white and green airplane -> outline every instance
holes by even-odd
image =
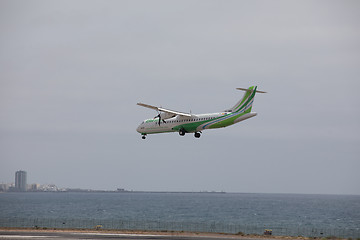
[[[252,106],[256,92],[261,93],[266,93],[258,90],[256,86],[252,86],[247,89],[241,88],[236,89],[245,91],[243,98],[235,104],[235,106],[228,110],[222,112],[201,114],[197,114],[185,113],[154,106],[142,103],[137,103],[137,105],[156,110],[159,114],[152,119],[146,119],[140,124],[136,130],[141,134],[143,139],[145,139],[147,134],[151,134],[171,132],[178,132],[180,136],[184,136],[187,133],[193,133],[196,138],[200,137],[203,130],[208,129],[223,128],[234,124],[257,115],[255,112],[251,112]]]

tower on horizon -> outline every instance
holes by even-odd
[[[22,192],[27,190],[27,173],[24,171],[17,171],[15,174],[15,187],[16,191],[22,191]]]

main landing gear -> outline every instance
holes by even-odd
[[[179,131],[179,135],[182,136],[184,136],[186,132],[185,129],[180,129]],[[201,132],[195,132],[194,134],[195,138],[200,138],[201,134]]]
[[[200,138],[201,135],[200,132],[195,132],[194,134],[195,138]]]
[[[179,131],[179,135],[182,136],[184,136],[186,132],[185,129],[181,128]]]

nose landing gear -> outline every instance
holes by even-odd
[[[201,135],[200,132],[195,132],[194,134],[195,138],[200,138]]]
[[[143,136],[142,134],[142,139],[146,139],[146,134],[144,134]]]

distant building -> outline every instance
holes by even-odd
[[[40,184],[31,184],[30,189],[30,191],[39,191],[40,187]]]
[[[1,185],[0,183],[0,192],[4,192],[8,191],[8,184],[6,184],[2,183]]]
[[[54,184],[45,184],[47,185],[42,185],[41,187],[41,191],[50,192],[54,192],[58,191],[58,189],[56,185]]]
[[[27,189],[27,173],[24,171],[17,171],[15,175],[15,187],[16,191],[20,191],[25,192]]]

